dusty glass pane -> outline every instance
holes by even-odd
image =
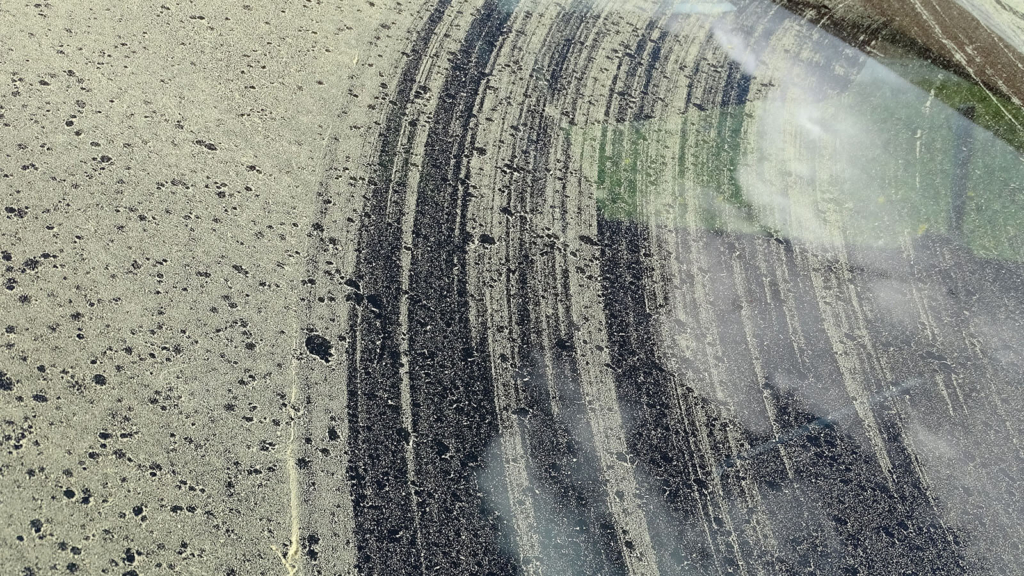
[[[4,574],[780,574],[1015,574],[1023,562],[1020,488],[1024,358],[1024,10],[1019,0],[806,0],[690,1],[376,0],[325,2],[0,5],[0,87],[1,337],[0,565]]]

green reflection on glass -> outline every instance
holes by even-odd
[[[801,95],[800,87],[780,86],[749,102],[704,109],[689,108],[674,133],[666,119],[606,125],[583,136],[598,139],[597,204],[606,219],[643,219],[655,224],[694,225],[704,230],[769,234],[815,243],[833,230],[849,245],[883,248],[898,248],[906,238],[924,235],[956,236],[979,257],[1024,261],[1024,136],[1014,122],[1024,122],[1024,112],[1006,100],[995,100],[981,88],[922,61],[869,61],[852,82],[833,93]],[[956,166],[961,164],[966,184],[966,207],[961,231],[951,229],[951,210]],[[976,106],[975,122],[957,131],[958,123],[967,122],[955,108],[965,104]],[[967,164],[956,152],[956,147],[971,147]],[[674,163],[661,152],[670,145],[675,149]]]

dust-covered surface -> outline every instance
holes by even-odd
[[[1020,488],[1024,361],[1024,159],[1021,154],[1022,11],[1015,0],[817,2],[377,0],[350,3],[0,4],[0,248],[3,288],[0,292],[0,574],[153,574],[1013,574],[1023,562]]]

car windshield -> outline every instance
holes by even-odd
[[[311,0],[244,3],[0,4],[0,175],[2,276],[0,378],[1,565],[12,574],[477,574],[584,575],[799,574],[1014,574],[1024,565],[1024,423],[1024,2],[1011,0]]]

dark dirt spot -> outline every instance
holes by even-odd
[[[309,353],[319,358],[326,363],[329,363],[332,356],[332,344],[326,337],[314,334],[307,337],[305,341],[306,348]]]

